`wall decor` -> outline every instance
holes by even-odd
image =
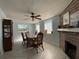
[[[69,12],[66,12],[63,16],[63,25],[69,25],[70,21],[70,17]]]

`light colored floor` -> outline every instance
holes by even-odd
[[[37,54],[35,49],[29,48],[27,48],[21,45],[23,44],[20,42],[19,42],[15,43],[15,44],[12,51],[10,51],[1,56],[0,55],[0,59],[68,59],[68,58],[61,49],[53,45],[52,45],[45,43],[44,44],[44,51],[41,50],[43,49],[39,49],[39,53]]]

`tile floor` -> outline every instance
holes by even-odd
[[[3,55],[0,56],[0,59],[69,59],[61,49],[53,45],[51,45],[47,43],[44,42],[44,50],[43,52],[41,48],[39,49],[39,53],[37,54],[36,50],[32,48],[28,48],[25,46],[23,46],[21,42],[16,42],[18,43],[15,43],[12,51],[7,52]]]

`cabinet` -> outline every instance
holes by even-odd
[[[13,30],[12,26],[13,22],[11,21],[13,20],[3,19],[2,25],[3,29],[3,48],[4,52],[12,50],[12,41],[13,31],[12,28]]]

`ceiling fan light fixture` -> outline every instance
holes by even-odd
[[[30,14],[32,15],[30,16],[32,19],[33,22],[35,19],[41,20],[41,18],[38,18],[42,15],[35,15],[35,13],[31,12]]]

